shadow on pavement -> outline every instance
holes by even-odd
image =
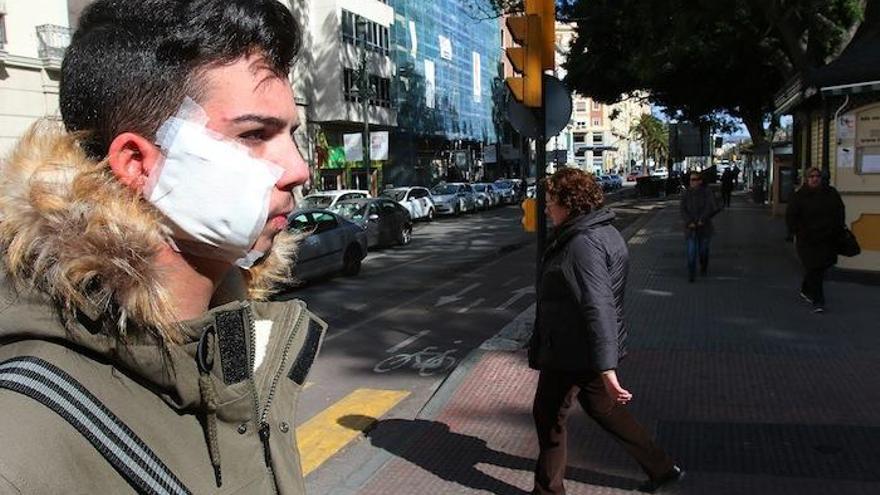
[[[484,473],[476,467],[480,464],[488,464],[505,468],[530,472],[534,470],[535,459],[516,456],[487,447],[486,441],[476,437],[453,432],[448,425],[437,421],[421,420],[390,419],[379,421],[366,433],[372,445],[382,449],[446,480],[474,490],[483,490],[500,495],[529,495],[527,491]],[[626,489],[631,489],[640,484],[636,480],[599,473],[583,469],[569,467],[566,474],[566,480],[593,485]],[[363,432],[363,425],[373,418],[357,415],[348,415],[337,420],[340,425]]]

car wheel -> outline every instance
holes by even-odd
[[[411,242],[412,234],[412,226],[403,225],[398,235],[398,243],[401,245],[406,245]]]
[[[342,274],[346,276],[354,276],[358,274],[361,268],[362,261],[361,256],[361,251],[359,247],[353,244],[348,247],[344,253],[343,262]]]
[[[435,213],[433,208],[429,208],[428,212],[425,218],[429,222],[434,220],[434,217]]]

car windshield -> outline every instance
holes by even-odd
[[[454,194],[458,192],[458,186],[452,185],[446,184],[448,185],[440,185],[436,186],[432,189],[432,193],[438,195]]]
[[[329,209],[339,215],[350,220],[358,220],[363,218],[366,205],[352,202],[340,202]]]
[[[495,182],[495,187],[502,189],[511,189],[513,186],[511,182],[503,181],[498,181],[500,182]]]
[[[334,196],[324,195],[310,195],[305,197],[299,202],[298,206],[303,209],[310,208],[325,208],[329,206],[333,201]]]
[[[482,192],[486,191],[486,185],[480,184],[476,184],[472,186],[475,191]]]
[[[395,201],[403,201],[406,196],[407,190],[403,189],[394,189],[390,190],[387,190],[382,193],[382,196],[387,197]]]

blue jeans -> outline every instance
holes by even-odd
[[[696,232],[688,234],[687,241],[687,258],[689,275],[693,276],[696,272],[697,259],[699,255],[700,264],[703,271],[707,270],[709,254],[710,236],[702,235]]]

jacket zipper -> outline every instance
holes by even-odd
[[[265,464],[272,478],[275,494],[279,492],[272,465],[270,445],[270,426],[267,421],[268,412],[273,400],[277,385],[283,372],[295,337],[306,314],[305,308],[299,303],[300,313],[290,335],[284,345],[280,362],[271,382],[264,408],[260,409],[254,373],[256,333],[253,314],[249,304],[245,305],[248,315],[251,339],[251,345],[249,358],[251,371],[250,380],[253,390],[255,420],[257,424],[259,436],[263,446]]]

